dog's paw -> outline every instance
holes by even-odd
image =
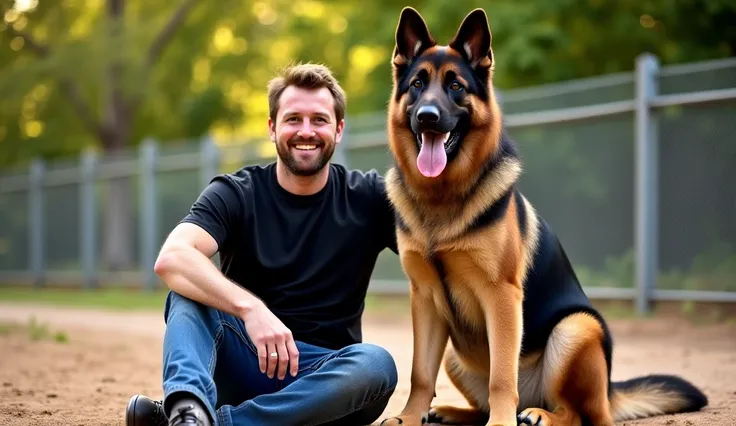
[[[421,417],[405,415],[387,418],[380,423],[380,426],[395,426],[399,425],[406,426],[418,426],[423,425],[427,423],[427,417],[424,413]]]
[[[427,418],[427,424],[443,424],[452,425],[456,424],[469,425],[482,425],[488,420],[488,414],[471,408],[464,408],[449,406],[437,406],[430,409]]]
[[[519,425],[546,426],[553,426],[554,422],[551,413],[539,408],[528,408],[520,413],[517,417]]]
[[[442,408],[443,407],[432,407],[429,411],[427,415],[427,418],[426,423],[431,424],[442,424],[445,419],[441,412]]]

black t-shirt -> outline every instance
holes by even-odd
[[[334,349],[362,341],[361,320],[365,296],[378,254],[387,247],[397,253],[393,211],[385,193],[384,180],[376,171],[363,172],[347,170],[341,165],[330,164],[328,182],[322,190],[313,195],[301,196],[290,193],[277,183],[275,162],[264,166],[247,166],[234,173],[216,176],[198,198],[183,221],[197,224],[212,235],[219,247],[220,267],[226,277],[247,289],[263,300],[269,309],[291,330],[296,340]]]

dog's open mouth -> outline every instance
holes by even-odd
[[[460,138],[460,132],[452,130],[454,131],[442,134],[433,132],[423,132],[415,135],[417,140],[418,146],[420,150],[424,142],[425,138],[439,138],[444,141],[443,143],[446,153],[449,153],[457,144]]]
[[[439,133],[427,131],[416,134],[417,141],[420,152],[417,158],[417,166],[420,172],[427,177],[436,177],[443,171],[446,166],[448,153],[452,151],[459,141],[459,132],[453,130],[446,133]]]

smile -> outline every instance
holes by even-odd
[[[317,145],[313,144],[298,144],[294,146],[297,150],[301,150],[306,151],[315,150],[317,147]]]

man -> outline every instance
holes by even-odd
[[[265,425],[370,424],[382,414],[397,383],[397,370],[391,355],[381,347],[361,342],[361,319],[367,287],[378,253],[387,247],[397,253],[392,210],[384,193],[383,179],[374,171],[362,174],[328,162],[343,134],[346,99],[342,89],[325,66],[304,64],[289,67],[269,83],[269,131],[278,153],[277,162],[263,166],[247,166],[234,173],[215,177],[167,238],[156,261],[155,270],[170,290],[164,313],[167,326],[164,339],[163,368],[164,401],[157,402],[139,394],[130,399],[126,415],[127,426],[158,425]],[[219,251],[222,272],[208,259]]]

